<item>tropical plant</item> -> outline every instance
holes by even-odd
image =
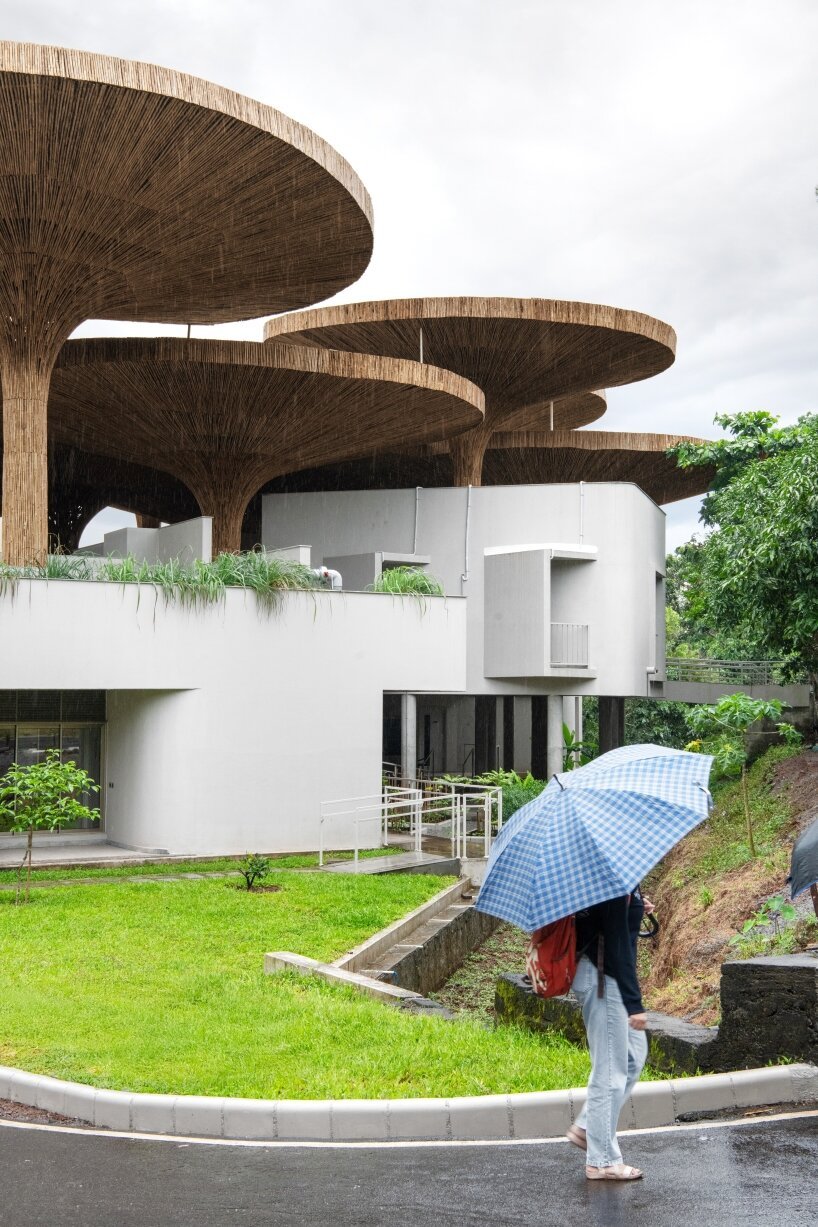
[[[270,858],[259,853],[247,853],[239,863],[239,871],[245,882],[247,891],[252,890],[256,882],[261,880],[269,874],[272,862]]]
[[[445,595],[443,585],[438,579],[421,568],[403,565],[384,569],[375,581],[368,587],[367,591],[391,593],[402,595],[406,594],[420,597]]]
[[[563,770],[568,771],[591,762],[598,752],[598,744],[594,741],[578,739],[568,724],[563,722],[562,728],[563,736]]]
[[[503,817],[504,821],[519,809],[539,795],[545,787],[545,781],[535,779],[529,772],[523,778],[516,771],[499,769],[486,772],[476,777],[457,775],[447,775],[439,777],[449,782],[469,784],[473,783],[485,784],[501,788],[503,796]]]
[[[61,762],[59,749],[49,749],[40,760],[24,767],[14,762],[0,781],[0,816],[8,821],[11,833],[27,835],[26,851],[18,871],[17,899],[19,903],[22,871],[26,868],[25,902],[29,901],[34,832],[38,830],[53,831],[81,820],[92,820],[98,817],[98,811],[93,811],[80,800],[80,796],[100,791],[91,776],[72,761]]]
[[[784,900],[781,895],[764,901],[752,915],[747,919],[739,930],[729,941],[729,945],[742,949],[761,932],[772,928],[772,935],[780,936],[782,923],[790,923],[797,918],[797,912],[794,906]]]
[[[701,705],[691,708],[688,717],[688,725],[697,738],[686,747],[690,750],[712,754],[717,771],[724,776],[740,776],[742,797],[750,855],[756,857],[747,781],[747,767],[748,757],[747,736],[752,726],[763,720],[778,721],[776,727],[789,745],[801,736],[790,725],[779,720],[785,705],[779,700],[758,700],[740,692],[723,697],[716,705]]]
[[[771,414],[760,412],[717,417],[715,421],[727,429],[729,437],[706,445],[683,444],[671,450],[680,466],[709,466],[714,472],[713,488],[704,501],[700,518],[713,531],[689,552],[686,561],[693,569],[693,582],[687,584],[687,596],[699,625],[721,636],[740,638],[754,647],[753,656],[789,660],[792,673],[806,668],[814,684],[818,678],[818,415],[806,414],[794,426],[782,427]]]
[[[245,588],[254,591],[260,609],[269,612],[276,608],[283,592],[294,590],[314,590],[322,586],[318,576],[308,567],[293,561],[272,556],[259,549],[242,554],[222,554],[209,563],[198,560],[186,565],[174,560],[152,563],[132,557],[99,559],[82,556],[53,555],[41,566],[10,567],[0,564],[0,592],[15,585],[20,579],[78,580],[151,586],[162,594],[165,600],[192,607],[216,604],[222,601],[228,588]]]

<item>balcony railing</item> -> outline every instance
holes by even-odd
[[[787,674],[786,662],[779,660],[755,661],[734,661],[705,658],[668,658],[666,662],[666,681],[743,686],[759,686],[780,685],[806,682],[806,676]]]
[[[568,667],[589,668],[589,626],[584,624],[551,623],[551,667]]]

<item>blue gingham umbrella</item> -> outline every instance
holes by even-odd
[[[554,776],[542,794],[512,816],[495,841],[476,905],[480,910],[513,923],[528,932],[594,904],[631,892],[644,875],[685,835],[707,816],[711,802],[707,787],[712,757],[650,745],[635,745],[612,751],[581,768]]]

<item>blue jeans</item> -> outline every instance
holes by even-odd
[[[586,1103],[575,1124],[587,1132],[587,1165],[597,1167],[605,1167],[621,1163],[622,1157],[616,1136],[617,1123],[623,1103],[637,1081],[647,1057],[647,1040],[645,1034],[630,1027],[618,985],[612,977],[604,975],[604,997],[597,996],[598,970],[586,956],[579,959],[572,989],[580,1004],[588,1040],[592,1066]]]

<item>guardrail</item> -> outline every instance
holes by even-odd
[[[391,829],[408,836],[412,850],[419,854],[423,851],[423,837],[449,838],[452,858],[465,858],[468,853],[468,839],[476,837],[482,839],[484,856],[488,857],[494,832],[502,827],[502,789],[496,786],[448,781],[419,781],[412,783],[386,784],[380,794],[341,799],[322,802],[319,823],[319,866],[323,867],[330,825],[342,822],[353,831],[353,860],[357,871],[362,840],[362,828],[376,829],[378,838],[387,846]]]
[[[551,635],[550,662],[552,667],[574,667],[587,668],[589,664],[589,625],[583,624],[551,623]]]
[[[782,685],[796,683],[806,683],[806,675],[787,676],[787,662],[780,660],[754,661],[732,661],[707,658],[668,658],[666,662],[666,677],[668,681],[689,682],[743,686]]]

